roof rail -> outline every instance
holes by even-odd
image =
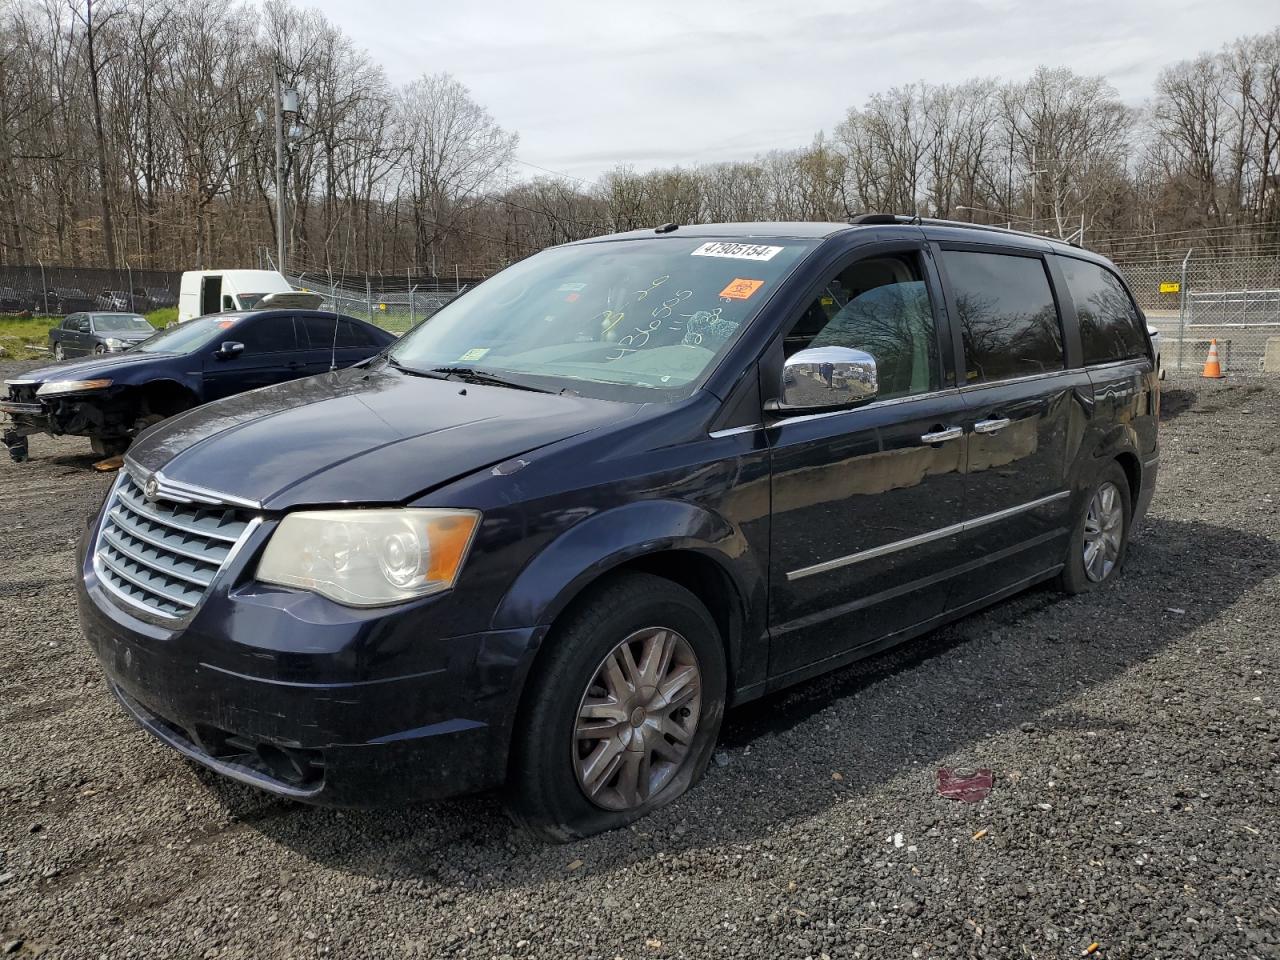
[[[910,224],[955,227],[995,232],[1029,238],[1081,248],[1080,244],[1050,235],[1012,229],[989,224],[983,224],[938,218],[922,218],[918,215],[867,213],[848,218],[850,224],[859,225]]]
[[[848,222],[853,225],[913,224],[917,224],[921,222],[918,215],[914,216],[898,214],[874,213],[867,213],[850,217]]]

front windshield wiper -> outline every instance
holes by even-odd
[[[447,377],[454,377],[465,382],[496,386],[501,386],[534,392],[549,393],[553,391],[536,386],[507,379],[490,372],[471,367],[452,366],[432,368],[432,373],[443,375]]]
[[[444,379],[446,378],[432,371],[427,371],[411,367],[401,363],[388,353],[383,358],[388,365],[409,375],[435,379]]]

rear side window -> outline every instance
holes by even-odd
[[[337,319],[336,343],[335,339],[335,319],[331,317],[299,317],[298,321],[305,334],[304,344],[308,342],[312,348],[372,347],[377,345],[374,336],[364,327],[347,319],[341,318]]]
[[[1141,317],[1120,280],[1114,273],[1102,266],[1068,257],[1058,258],[1077,313],[1085,364],[1094,364],[1145,357],[1147,353],[1146,340],[1142,333]]]
[[[1045,265],[1040,258],[966,251],[944,251],[942,256],[957,308],[965,355],[966,379],[969,383],[999,381],[1063,369],[1065,365],[1061,327]]]

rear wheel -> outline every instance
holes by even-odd
[[[706,609],[691,592],[667,580],[647,574],[627,574],[608,582],[569,612],[547,640],[544,657],[526,683],[530,698],[521,711],[513,739],[506,803],[515,820],[542,838],[560,842],[622,826],[679,797],[702,776],[713,749],[723,714],[727,683],[724,653],[719,633]]]
[[[1067,593],[1085,592],[1113,578],[1122,567],[1127,550],[1132,511],[1128,478],[1119,464],[1113,461],[1101,471],[1089,490],[1073,531],[1065,567],[1061,576],[1061,585]]]

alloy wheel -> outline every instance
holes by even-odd
[[[1107,481],[1100,485],[1090,501],[1085,518],[1083,558],[1086,575],[1094,582],[1101,582],[1110,575],[1119,557],[1124,529],[1124,510],[1120,492],[1114,483]]]
[[[573,737],[573,760],[578,783],[590,802],[607,810],[627,811],[645,804],[671,782],[688,758],[701,714],[702,679],[697,657],[688,641],[675,630],[651,626],[631,634],[609,652],[597,668],[580,701]]]

